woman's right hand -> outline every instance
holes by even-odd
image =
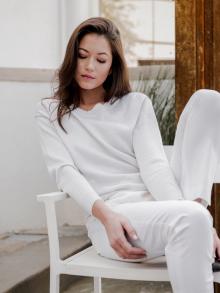
[[[138,238],[136,233],[134,229],[127,218],[124,216],[111,210],[104,202],[105,201],[101,200],[96,200],[92,208],[92,213],[95,217],[99,219],[104,226],[111,246],[115,251],[121,258],[136,259],[142,258],[146,256],[146,252],[144,249],[132,246],[126,238],[125,233],[132,239],[137,240]]]
[[[128,219],[122,215],[114,212],[112,212],[103,223],[111,246],[121,258],[133,259],[137,259],[142,258],[146,256],[146,252],[144,249],[132,246],[128,241],[125,235],[125,232],[130,237],[135,240],[139,239],[138,238],[135,231],[131,225]]]

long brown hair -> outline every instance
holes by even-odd
[[[119,30],[117,28],[111,20],[101,17],[94,17],[86,20],[79,25],[73,32],[69,40],[66,50],[65,56],[60,68],[58,69],[56,77],[58,81],[58,86],[54,93],[53,98],[59,101],[57,109],[57,119],[61,128],[67,133],[63,127],[61,121],[62,117],[67,113],[69,113],[80,105],[79,87],[75,79],[75,73],[77,65],[79,43],[86,34],[93,33],[104,36],[106,38],[110,45],[112,53],[112,61],[111,72],[108,76],[103,84],[106,94],[103,102],[111,101],[113,103],[118,99],[122,98],[123,96],[131,91],[129,82],[128,71],[124,56],[122,44]]]

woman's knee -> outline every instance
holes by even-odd
[[[194,247],[199,243],[203,243],[204,246],[208,245],[209,249],[211,247],[210,244],[213,239],[213,230],[212,225],[213,223],[212,218],[208,211],[203,206],[198,203],[188,200],[183,203],[182,207],[178,209],[179,212],[175,214],[170,223],[168,227],[167,234],[168,243],[171,244],[177,243],[181,243],[186,245],[187,249]],[[170,247],[170,245],[167,246]]]
[[[198,203],[194,201],[186,201],[183,212],[185,215],[185,220],[192,229],[201,229],[205,230],[205,226],[207,229],[211,229],[213,224],[213,219],[211,215],[207,209],[199,203]]]
[[[220,93],[214,90],[206,89],[200,89],[195,92],[191,98],[195,100],[194,102],[197,108],[199,109],[203,109],[207,112],[209,108],[216,109],[220,110]]]

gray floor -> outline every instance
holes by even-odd
[[[135,281],[119,280],[107,279],[103,279],[102,283],[103,289],[103,293],[158,293],[172,293],[172,290],[169,282],[149,282]],[[76,281],[68,290],[62,291],[65,293],[92,293],[93,291],[93,279],[88,277],[85,277],[81,279]]]
[[[47,233],[47,229],[35,229],[33,230],[28,230],[2,234],[0,234],[0,292],[22,292],[35,293],[44,292],[48,293],[49,275],[49,247]],[[81,226],[70,226],[66,225],[59,228],[61,257],[67,257],[73,254],[72,253],[81,249],[86,245],[90,243],[85,228]]]

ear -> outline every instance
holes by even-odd
[[[112,71],[112,68],[110,68],[108,75],[108,76],[111,75]]]

